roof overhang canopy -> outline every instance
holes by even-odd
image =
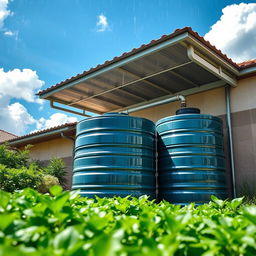
[[[152,41],[148,45],[144,45],[112,60],[54,86],[38,93],[42,99],[46,99],[50,101],[52,106],[61,109],[65,109],[54,103],[64,104],[66,106],[65,110],[78,114],[77,110],[72,112],[71,107],[82,110],[81,114],[86,116],[86,111],[99,114],[115,111],[124,111],[130,108],[167,98],[179,93],[180,94],[187,95],[227,85],[236,86],[236,79],[239,72],[237,66],[233,62],[190,29],[186,28],[179,30],[168,36],[165,36],[156,41]]]

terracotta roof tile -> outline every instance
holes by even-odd
[[[112,60],[106,61],[102,64],[96,66],[80,74],[75,75],[70,78],[63,81],[44,90],[38,92],[37,95],[42,95],[55,89],[78,79],[84,76],[94,72],[106,66],[111,64],[142,51],[147,48],[151,47],[157,44],[167,40],[184,33],[187,32],[198,40],[207,47],[212,50],[221,57],[236,68],[237,68],[238,70],[239,66],[219,50],[214,46],[210,44],[210,42],[205,40],[204,38],[200,36],[197,32],[193,31],[191,27],[185,27],[181,29],[177,29],[172,33],[168,35],[164,35],[160,38],[159,39],[150,41],[148,44],[144,44],[137,48],[132,49],[130,52],[124,52],[122,55],[114,57]]]
[[[252,60],[243,61],[245,62],[238,63],[238,66],[241,68],[250,68],[248,67],[256,66],[256,59],[250,59]]]
[[[8,140],[8,142],[14,142],[22,139],[31,137],[42,134],[47,133],[51,131],[57,130],[62,128],[76,126],[77,122],[73,122],[71,123],[67,123],[57,126],[46,129],[45,129],[38,131],[34,132],[21,136],[11,139]]]

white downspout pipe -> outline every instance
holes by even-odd
[[[233,148],[234,148],[233,144],[233,140],[232,123],[231,116],[230,97],[230,87],[228,84],[225,88],[226,106],[227,123],[227,127],[229,144],[230,157],[231,173],[232,178],[233,196],[235,198],[237,197],[236,184],[235,167],[234,156],[234,152]]]

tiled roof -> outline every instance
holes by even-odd
[[[4,142],[17,137],[17,136],[13,134],[6,131],[0,129],[0,143]]]
[[[98,65],[95,67],[74,76],[48,88],[37,93],[37,95],[42,95],[57,88],[76,80],[84,76],[92,73],[102,68],[121,60],[126,58],[137,53],[153,46],[170,39],[175,37],[186,32],[188,33],[198,40],[207,47],[213,51],[233,66],[238,69],[240,67],[239,66],[219,50],[214,46],[210,44],[210,42],[205,40],[204,38],[200,36],[197,32],[193,31],[191,27],[183,27],[185,28],[175,30],[174,32],[168,35],[164,35],[160,38],[156,40],[153,40],[147,44],[142,44],[139,48],[135,48],[128,52],[123,53],[121,56],[114,57],[112,60],[104,62],[103,64]]]
[[[241,63],[238,63],[238,66],[241,68],[247,68],[251,67],[256,66],[256,59],[251,59],[253,60],[248,60]]]
[[[33,137],[39,135],[50,132],[52,131],[61,129],[67,127],[72,127],[76,128],[75,127],[77,123],[78,122],[74,122],[70,123],[67,123],[57,126],[42,130],[38,131],[28,134],[21,136],[11,139],[8,140],[9,144],[11,142],[15,142],[25,138]]]

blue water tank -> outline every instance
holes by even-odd
[[[200,114],[199,109],[189,108],[184,108],[176,112],[176,115],[167,117],[160,120],[156,123],[156,128],[158,135],[158,197],[160,200],[164,199],[172,203],[179,204],[186,204],[193,202],[200,204],[209,202],[212,194],[222,199],[227,198],[227,192],[225,178],[225,164],[223,144],[223,124],[220,118],[210,115]]]
[[[96,195],[101,197],[124,196],[130,195],[135,196],[148,195],[152,198],[155,198],[156,176],[156,166],[155,157],[156,153],[155,140],[155,125],[152,121],[142,118],[130,116],[126,114],[114,113],[109,113],[103,115],[82,120],[77,126],[73,175],[72,189],[79,189],[82,196],[93,197]]]

